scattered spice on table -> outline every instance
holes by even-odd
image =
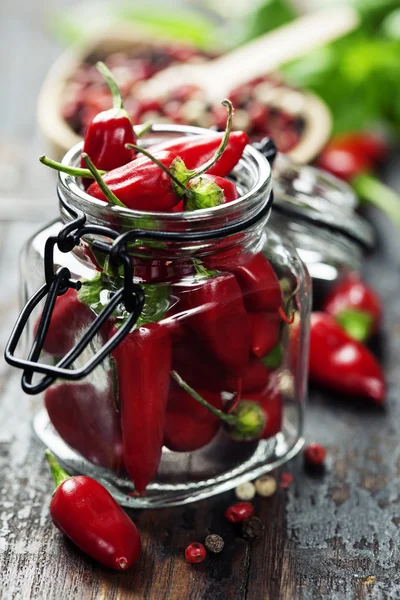
[[[263,531],[264,526],[261,520],[258,517],[252,516],[242,521],[241,531],[241,535],[244,539],[248,541],[252,541],[260,537]]]
[[[238,499],[244,501],[252,500],[255,496],[256,492],[256,489],[253,483],[249,482],[245,482],[235,488],[235,494]]]
[[[277,483],[275,478],[267,475],[260,478],[255,481],[255,488],[258,495],[262,497],[269,497],[276,493],[277,487]]]
[[[239,523],[252,516],[254,512],[254,506],[249,502],[241,502],[233,505],[228,508],[225,512],[225,516],[227,520],[233,523]]]
[[[279,484],[279,488],[284,489],[288,489],[292,483],[293,481],[293,475],[289,472],[282,472],[281,475]]]
[[[204,561],[207,555],[206,549],[205,549],[204,545],[198,542],[193,542],[187,546],[185,550],[185,557],[187,561],[191,563],[196,564],[200,563]]]
[[[317,443],[309,443],[304,450],[304,460],[306,465],[313,466],[321,466],[324,464],[327,452],[324,447]]]
[[[224,541],[222,537],[216,534],[211,534],[206,537],[205,542],[205,546],[207,550],[211,552],[216,554],[221,552],[223,550],[224,546]]]

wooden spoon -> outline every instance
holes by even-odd
[[[359,23],[357,12],[349,7],[340,7],[320,10],[306,15],[214,60],[198,65],[187,64],[172,66],[160,72],[142,84],[139,93],[140,97],[161,98],[167,91],[185,84],[195,85],[203,89],[207,100],[213,104],[217,104],[235,88],[253,79],[275,70],[283,64],[299,57],[314,49],[338,38],[353,30]]]

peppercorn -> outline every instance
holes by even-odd
[[[224,541],[222,537],[216,534],[211,534],[206,537],[205,542],[205,546],[207,550],[213,553],[219,553],[223,550],[224,546]]]
[[[249,502],[240,502],[228,508],[225,513],[225,517],[232,523],[239,523],[252,516],[254,509],[253,505]]]
[[[242,525],[241,534],[244,539],[248,541],[252,541],[261,536],[264,527],[262,521],[258,517],[252,516],[251,517],[243,521]]]
[[[293,480],[293,476],[291,473],[287,472],[282,472],[280,481],[279,486],[279,487],[283,489],[287,489],[289,487]]]
[[[277,489],[277,482],[273,477],[269,476],[265,476],[256,480],[255,485],[256,493],[263,497],[269,497],[273,495]]]
[[[188,562],[196,564],[201,562],[205,559],[207,554],[204,545],[198,542],[194,542],[189,544],[185,550],[185,557]]]
[[[305,448],[304,453],[304,460],[307,465],[316,466],[320,466],[323,464],[326,457],[326,449],[318,443],[311,443]]]
[[[250,482],[246,482],[236,487],[235,492],[236,495],[239,500],[248,501],[246,500],[251,500],[254,498],[256,490],[254,484]]]

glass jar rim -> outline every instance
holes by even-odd
[[[272,183],[271,168],[266,158],[254,147],[247,145],[239,162],[232,172],[233,176],[244,170],[254,179],[249,189],[236,200],[216,207],[184,212],[145,212],[117,206],[112,206],[106,202],[95,198],[86,193],[77,183],[77,178],[62,172],[59,173],[58,192],[62,204],[73,206],[98,222],[115,223],[116,217],[123,222],[124,227],[137,227],[139,222],[142,229],[153,229],[157,227],[166,227],[170,230],[200,230],[217,228],[224,224],[234,224],[255,215],[263,209],[268,202],[271,193]],[[166,133],[170,138],[196,135],[213,134],[212,130],[198,127],[170,124],[152,125],[149,133],[161,136]],[[70,166],[77,166],[84,142],[79,142],[66,153],[62,160],[62,164]],[[68,215],[61,209],[63,216],[68,219]],[[147,134],[142,139],[146,142]]]

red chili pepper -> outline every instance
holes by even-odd
[[[237,393],[240,391],[240,380],[232,376],[214,357],[197,335],[189,329],[183,329],[183,334],[177,342],[173,344],[173,369],[177,371],[187,383],[195,388],[215,392],[229,391]]]
[[[330,172],[338,177],[347,181],[351,181],[355,176],[370,170],[382,161],[386,156],[388,152],[388,144],[382,137],[372,133],[366,132],[351,132],[353,133],[342,134],[332,139],[324,149],[318,158],[317,162],[317,166]]]
[[[220,133],[216,134],[204,134],[204,135],[176,138],[166,142],[152,146],[151,150],[153,154],[159,151],[170,151],[179,156],[183,161],[188,169],[196,169],[212,158],[222,141],[224,134]],[[231,132],[227,146],[222,155],[213,166],[206,173],[224,177],[230,173],[239,161],[242,156],[244,150],[249,141],[248,135],[242,131]]]
[[[197,450],[203,447],[213,440],[223,425],[220,419],[211,413],[184,390],[174,382],[171,382],[167,407],[164,444],[168,449],[178,452],[188,452]],[[204,390],[199,392],[210,404],[222,411],[223,405],[222,398],[220,392],[212,392]]]
[[[250,313],[249,317],[251,336],[251,350],[254,355],[261,358],[270,353],[279,341],[281,320],[280,315],[276,312],[262,312],[258,313]]]
[[[316,163],[317,166],[346,181],[350,182],[358,197],[362,202],[371,204],[386,214],[389,219],[400,229],[400,211],[398,210],[400,199],[399,195],[393,190],[374,177],[370,173],[384,158],[388,151],[388,146],[384,140],[372,134],[366,133],[350,134],[333,139],[322,152]]]
[[[220,410],[208,402],[197,392],[184,381],[176,371],[171,371],[172,378],[193,398],[222,421],[224,425],[224,429],[229,436],[237,441],[253,441],[260,438],[265,425],[265,414],[263,410],[257,402],[242,400],[235,402],[229,413]]]
[[[246,308],[250,313],[267,312],[276,312],[282,304],[282,294],[278,278],[267,258],[261,253],[253,254],[245,253],[247,254],[240,253],[236,248],[221,251],[205,258],[204,263],[208,269],[224,271],[228,271],[234,274],[242,290],[243,295]]]
[[[171,339],[169,329],[161,323],[154,322],[143,325],[128,335],[113,352],[118,368],[118,384],[122,431],[124,464],[138,492],[142,494],[157,472],[162,450],[165,425],[165,417],[171,370]]]
[[[55,526],[74,542],[79,548],[100,563],[112,569],[120,571],[125,570],[132,566],[139,556],[141,545],[140,537],[135,525],[105,488],[92,478],[84,476],[69,477],[58,464],[50,451],[46,449],[46,457],[50,465],[56,486],[50,505],[50,513]]]
[[[382,307],[380,299],[374,290],[372,289],[363,281],[358,273],[353,272],[334,285],[324,302],[323,310],[335,318],[342,328],[343,327],[350,336],[359,341],[364,341],[371,335],[377,331],[382,317]]]
[[[242,291],[246,308],[249,312],[257,312],[268,311],[273,312],[278,310],[282,302],[282,293],[280,287],[279,280],[270,263],[262,253],[258,253],[253,255],[243,264],[238,265],[232,269]]]
[[[267,439],[273,437],[282,430],[283,412],[283,402],[277,379],[276,374],[270,373],[269,380],[264,389],[260,392],[252,394],[246,394],[246,399],[258,402],[262,408],[265,414],[265,425],[260,439]]]
[[[368,156],[360,154],[350,149],[338,147],[333,142],[325,148],[319,156],[315,165],[350,183],[354,177],[363,173],[370,171],[372,167],[372,161]]]
[[[83,151],[89,155],[95,166],[99,169],[109,171],[119,167],[133,160],[135,155],[135,151],[131,149],[126,148],[126,144],[136,144],[136,138],[131,120],[127,112],[124,108],[121,94],[115,81],[111,73],[103,63],[98,62],[97,67],[104,77],[109,87],[113,97],[113,108],[99,113],[93,118],[85,134]],[[81,158],[81,166],[86,167],[85,162]]]
[[[247,400],[247,393],[253,393],[264,389],[268,382],[269,372],[258,358],[250,358],[250,360],[241,380],[241,389]],[[233,391],[238,384],[235,378],[231,377],[229,380],[230,385],[227,387],[228,391]]]
[[[197,271],[201,274],[205,273],[205,277],[195,277],[190,281],[177,284],[174,288],[180,299],[180,310],[187,312],[185,324],[195,332],[208,349],[219,361],[223,367],[237,377],[242,376],[248,364],[250,345],[250,334],[248,318],[243,302],[242,293],[234,276],[228,272],[209,276],[209,273],[199,267]]]
[[[184,207],[184,202],[182,199],[178,204],[171,209],[171,212],[182,212],[186,209]]]
[[[61,383],[46,390],[45,397],[45,406],[52,424],[60,436],[68,445],[94,464],[120,472],[123,466],[120,416],[115,406],[112,373],[101,373],[97,372],[95,385],[89,382],[77,383]]]
[[[68,353],[81,335],[80,332],[88,326],[95,317],[88,306],[80,301],[78,293],[75,289],[69,288],[65,294],[57,297],[54,308],[50,324],[45,340],[43,349],[54,357],[61,357]],[[39,323],[39,318],[35,325],[34,332],[36,333]]]
[[[310,358],[309,363],[311,380],[341,393],[369,398],[378,405],[384,403],[386,388],[383,373],[375,358],[362,344],[350,338],[347,334],[335,321],[331,316],[324,313],[313,313],[311,319]]]
[[[151,160],[144,156],[109,172],[103,176],[103,181],[117,198],[128,208],[135,210],[154,212],[164,212],[170,210],[180,202],[180,198],[174,191],[169,175],[166,173]],[[176,154],[160,150],[154,157],[169,169],[176,158]],[[87,190],[89,195],[102,200],[106,200],[106,196],[97,182],[93,182]]]

